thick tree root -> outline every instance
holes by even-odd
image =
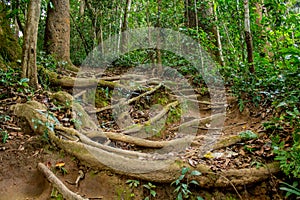
[[[122,105],[119,104],[113,105],[108,106],[97,109],[95,112],[89,112],[91,113],[95,113],[102,112],[106,110],[113,109],[113,108],[121,106],[126,104],[127,105],[131,104],[133,102],[137,101],[143,97],[144,97],[153,93],[159,89],[162,85],[160,83],[159,85],[152,89],[136,97],[130,99],[125,102],[122,102]]]
[[[93,78],[80,78],[68,77],[66,76],[60,77],[56,72],[50,71],[40,66],[39,65],[39,69],[41,73],[42,73],[48,77],[50,82],[54,85],[56,85],[60,86],[64,88],[74,88],[72,87],[81,88],[86,88],[95,87],[98,85],[102,87],[106,87],[111,88],[117,87],[124,88],[124,86],[120,85],[120,84],[103,80],[101,80]]]
[[[48,181],[52,183],[55,188],[62,194],[65,199],[70,200],[89,200],[85,198],[84,198],[77,194],[69,190],[54,174],[54,173],[49,170],[43,163],[39,163],[38,166],[39,171],[41,171],[45,176],[48,180]]]
[[[220,113],[207,117],[194,119],[190,121],[188,121],[179,125],[179,126],[173,128],[170,130],[175,130],[187,128],[193,126],[202,126],[212,121],[213,120],[217,120],[222,118],[226,116],[225,115],[224,113]]]
[[[15,114],[26,122],[27,126],[31,127],[31,131],[40,134],[44,134],[46,130],[51,142],[73,155],[83,162],[92,167],[105,170],[109,170],[116,173],[126,175],[136,179],[141,179],[156,182],[161,182],[170,183],[180,176],[182,167],[190,167],[189,164],[183,162],[174,154],[167,152],[173,152],[168,149],[161,148],[162,152],[149,154],[119,149],[108,146],[95,142],[80,132],[73,129],[63,127],[54,119],[49,116],[43,110],[46,108],[37,102],[29,102],[25,104],[18,104],[13,107]],[[199,164],[193,169],[202,172],[202,176],[196,177],[201,187],[209,188],[212,187],[220,187],[241,186],[253,183],[267,179],[273,173],[279,172],[279,167],[278,163],[271,163],[259,168],[237,169],[233,169],[217,172],[213,172],[208,165]],[[167,146],[176,150],[184,141]],[[33,118],[43,123],[34,124]],[[122,134],[120,137],[124,137]]]

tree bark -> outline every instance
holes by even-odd
[[[222,48],[219,31],[219,27],[214,23],[217,22],[217,14],[215,9],[214,8],[214,2],[212,2],[208,0],[206,0],[200,3],[200,9],[196,8],[199,1],[195,0],[185,0],[185,10],[186,26],[189,28],[197,28],[199,27],[207,34],[210,39],[214,41],[213,44],[215,45],[216,49],[217,50],[211,49],[209,50],[212,56],[214,56],[216,60],[219,64],[224,65],[224,60],[222,52]],[[199,19],[198,18],[198,11],[201,11],[200,12]]]
[[[126,0],[126,6],[124,10],[123,23],[122,22],[121,32],[123,32],[121,40],[122,40],[121,43],[121,49],[122,47],[121,51],[123,51],[126,46],[127,40],[127,34],[125,34],[123,33],[127,30],[128,22],[129,13],[131,8],[131,2],[133,1],[129,0]]]
[[[194,2],[193,1],[195,0],[186,0],[184,1],[185,9],[185,19],[186,19],[185,23],[186,27],[191,28],[192,28],[196,27],[197,23],[196,17],[196,13],[194,9],[193,10],[194,6]]]
[[[40,12],[41,0],[31,0],[29,4],[28,11],[24,40],[22,58],[22,77],[25,78],[29,78],[29,85],[35,88],[38,88],[37,70],[36,61],[36,49],[37,43],[38,27],[40,15]]]
[[[161,71],[162,73],[162,63],[161,46],[162,35],[160,32],[158,35],[156,49],[156,56],[158,68],[158,73],[159,75]],[[158,10],[157,17],[158,15],[157,20],[157,22],[155,27],[160,28],[161,26],[161,14],[162,0],[157,0]]]
[[[245,19],[244,17],[245,21],[244,20],[245,25],[245,39],[247,47],[247,58],[249,66],[249,70],[251,73],[255,73],[255,71],[253,61],[253,44],[251,32],[250,25],[250,21],[249,6],[249,2],[248,0],[244,0]]]
[[[3,66],[3,62],[9,62],[13,63],[17,61],[17,59],[20,59],[21,55],[22,52],[17,39],[14,34],[10,26],[9,20],[7,20],[7,10],[6,5],[2,2],[0,2],[0,11],[1,9],[0,16],[0,68],[5,66]]]
[[[70,7],[69,0],[51,0],[48,6],[46,22],[45,35],[45,41],[44,46],[47,53],[54,55],[57,60],[67,62],[71,65],[70,54],[70,15],[69,10],[70,12]]]
[[[223,67],[225,64],[225,63],[224,59],[222,46],[220,34],[219,27],[216,23],[216,25],[213,25],[212,31],[216,39],[216,42],[215,42],[218,49],[217,50],[217,56],[219,60],[219,62]],[[214,21],[215,23],[218,22],[217,11],[218,10],[214,8],[218,6],[215,6],[215,1],[213,1],[213,9]]]
[[[84,14],[85,8],[85,1],[84,0],[80,0],[80,5],[79,14],[81,18]]]

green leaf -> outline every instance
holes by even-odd
[[[247,131],[243,131],[239,133],[239,136],[243,139],[249,140],[250,139],[254,139],[258,138],[257,134],[256,134],[250,130],[245,130]]]
[[[200,172],[196,170],[192,171],[191,174],[193,176],[197,176],[201,175],[201,172]]]
[[[172,184],[170,184],[171,186],[175,184],[176,186],[177,184],[176,185],[177,180],[174,181],[170,183]]]
[[[148,185],[152,188],[156,188],[156,186],[149,182]]]
[[[199,185],[199,183],[195,180],[190,181],[191,184]]]
[[[185,175],[180,175],[178,179],[176,179],[180,181],[184,179]]]
[[[280,187],[280,190],[286,191],[291,193],[292,194],[296,194],[294,195],[300,196],[300,191],[298,190],[285,187]]]
[[[20,81],[20,83],[28,83],[29,81],[29,79],[27,78],[22,78]]]
[[[275,107],[277,108],[282,107],[286,107],[287,105],[287,103],[285,102],[281,102]]]
[[[7,139],[8,139],[8,135],[7,131],[3,131],[1,132],[2,134],[2,142],[5,143],[6,143]]]
[[[296,118],[297,117],[296,113],[289,111],[287,111],[285,112],[294,118]]]
[[[189,168],[185,167],[183,168],[182,169],[182,173],[181,171],[182,175],[185,175],[189,170]]]
[[[182,185],[181,185],[184,190],[187,190],[188,189],[188,185],[183,183]]]
[[[147,188],[149,191],[151,189],[149,185],[144,184],[143,187]]]
[[[54,6],[52,2],[50,0],[49,5],[51,9],[54,9]]]
[[[178,186],[174,191],[176,193],[178,193],[180,191],[181,187],[182,186]]]
[[[178,192],[177,199],[175,200],[183,200],[183,197],[181,191],[179,194]]]
[[[156,196],[156,192],[154,190],[150,190],[150,194],[154,197]]]

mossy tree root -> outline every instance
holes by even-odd
[[[190,167],[190,166],[174,156],[168,157],[161,157],[157,158],[157,155],[128,151],[107,146],[94,142],[84,135],[73,129],[63,127],[57,123],[55,119],[49,118],[45,113],[40,111],[43,106],[37,102],[30,102],[23,104],[18,104],[14,106],[14,112],[19,118],[23,118],[36,134],[43,134],[47,129],[50,141],[88,165],[92,167],[104,170],[109,170],[116,173],[126,175],[133,178],[156,182],[162,182],[169,183],[181,175],[180,174],[182,167]],[[259,168],[254,167],[246,169],[233,169],[216,172],[211,171],[210,167],[204,164],[198,164],[193,169],[202,172],[202,176],[195,177],[201,187],[207,188],[214,187],[220,187],[241,186],[253,183],[267,179],[271,174],[279,172],[279,167],[278,163],[274,162]],[[37,119],[43,123],[39,123],[37,129],[32,119]],[[70,137],[59,137],[61,131]],[[50,123],[55,124],[56,128],[49,127]]]

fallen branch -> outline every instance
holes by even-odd
[[[48,169],[43,163],[38,163],[38,167],[39,171],[41,171],[45,176],[48,180],[48,181],[52,183],[57,190],[62,194],[65,199],[70,200],[89,200],[85,198],[84,198],[77,194],[71,191],[55,176],[53,172]]]

